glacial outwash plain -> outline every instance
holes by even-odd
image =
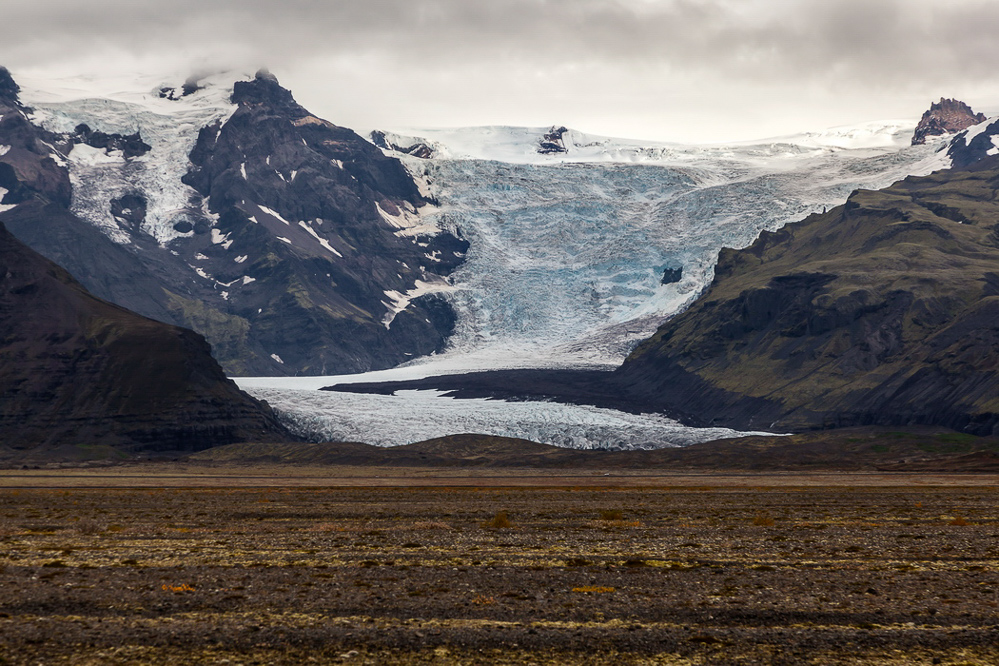
[[[953,99],[934,103],[919,122],[889,121],[728,145],[688,145],[595,136],[561,126],[355,131],[314,115],[269,73],[219,73],[113,92],[23,83],[0,67],[0,664],[892,664],[999,664],[999,123]]]

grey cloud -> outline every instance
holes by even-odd
[[[209,63],[245,69],[267,64],[283,81],[287,72],[365,69],[372,84],[357,95],[370,95],[377,86],[402,86],[413,95],[416,77],[441,87],[439,104],[500,106],[502,96],[546,94],[544,73],[556,71],[579,97],[577,104],[597,103],[593,72],[630,94],[648,84],[671,88],[662,93],[702,97],[696,87],[733,88],[772,88],[782,94],[804,88],[856,97],[902,95],[926,99],[972,89],[991,79],[994,62],[999,61],[999,4],[990,0],[718,0],[392,0],[345,1],[295,0],[172,0],[167,3],[126,0],[33,0],[5,9],[0,31],[0,62],[13,68],[75,62],[86,55],[108,53],[118,60],[136,59],[191,68]],[[463,81],[474,77],[487,80],[475,84],[476,99],[461,99]],[[355,85],[365,77],[353,73]]]
[[[786,4],[780,13],[768,12],[759,4],[760,21],[745,21],[723,1],[624,2],[587,0],[494,0],[486,3],[463,0],[391,0],[325,3],[311,0],[218,2],[175,0],[169,3],[99,0],[71,4],[41,0],[5,10],[3,53],[16,53],[19,48],[31,49],[34,57],[59,57],[109,44],[138,53],[171,49],[193,53],[239,44],[239,50],[281,62],[354,52],[371,53],[400,62],[420,61],[435,66],[478,59],[490,64],[508,61],[555,65],[574,62],[640,63],[701,70],[727,70],[734,74],[764,79],[775,76],[850,76],[865,80],[898,71],[942,72],[960,62],[969,72],[984,72],[999,53],[999,5],[987,2],[941,3],[894,0],[810,0]]]

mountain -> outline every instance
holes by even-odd
[[[912,145],[919,145],[924,144],[928,136],[938,136],[955,133],[966,129],[971,126],[984,122],[987,118],[981,113],[975,114],[967,104],[958,100],[941,98],[939,102],[931,104],[930,109],[925,112],[917,125],[912,138]]]
[[[792,431],[824,427],[919,424],[944,426],[974,434],[999,434],[999,203],[999,157],[990,156],[969,166],[905,179],[881,191],[855,191],[844,205],[761,236],[745,250],[722,250],[710,288],[687,310],[669,321],[627,358],[614,380],[632,394],[664,404],[699,421],[724,426]]]
[[[383,368],[442,349],[456,321],[445,294],[453,288],[447,277],[462,262],[468,246],[456,229],[445,231],[424,221],[428,201],[402,164],[353,132],[311,115],[267,72],[233,83],[223,77],[193,78],[181,85],[116,99],[88,98],[22,104],[7,70],[0,146],[12,147],[0,157],[0,187],[6,188],[3,219],[12,233],[77,276],[94,294],[161,321],[192,327],[207,337],[216,357],[231,374],[319,374]]]
[[[195,450],[228,443],[250,441],[286,441],[291,438],[268,407],[241,392],[211,357],[208,344],[194,332],[147,319],[92,296],[65,271],[20,243],[0,224],[0,405],[0,457],[62,456],[71,457],[88,456],[87,449],[135,452]]]

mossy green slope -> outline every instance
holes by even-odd
[[[910,177],[882,191],[856,191],[844,205],[772,233],[764,232],[752,246],[740,251],[722,250],[712,286],[690,309],[666,323],[653,337],[637,347],[616,375],[633,392],[699,422],[782,430],[874,424],[934,424],[981,434],[996,433],[999,419],[999,158],[989,158],[968,169],[941,171],[925,177]]]

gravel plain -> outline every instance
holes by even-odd
[[[531,664],[999,664],[999,486],[964,486],[958,481],[927,487],[870,485],[809,487],[777,482],[744,485],[628,487],[538,487],[42,488],[0,489],[0,663],[17,664],[293,664],[306,663]]]

